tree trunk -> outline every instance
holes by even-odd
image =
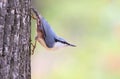
[[[32,0],[0,0],[0,79],[31,79],[31,75],[30,60],[30,27],[30,1]]]

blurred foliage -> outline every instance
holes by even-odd
[[[32,79],[120,79],[120,0],[44,0],[42,1],[38,0],[34,0],[32,5],[45,17],[51,26],[58,35],[61,36],[70,42],[76,44],[77,46],[78,47],[74,48],[69,47],[55,51],[46,51],[38,42],[37,47],[37,48],[34,55],[32,57]],[[34,38],[36,34],[35,27],[35,23],[36,23],[33,19],[32,22],[32,40],[34,43]]]

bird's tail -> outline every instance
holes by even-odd
[[[31,17],[36,20],[40,20],[41,18],[41,16],[35,8],[31,7],[31,13],[32,11],[31,16]],[[35,15],[35,16],[34,17],[34,15]]]

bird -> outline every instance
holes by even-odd
[[[37,34],[35,38],[35,44],[33,45],[32,43],[33,48],[32,52],[33,52],[32,54],[34,54],[35,46],[36,48],[36,43],[37,41],[44,47],[49,50],[54,50],[68,46],[76,47],[76,45],[71,44],[66,41],[66,40],[61,37],[57,35],[56,34],[46,20],[42,15],[41,17],[41,13],[40,15],[36,9],[32,7],[31,10],[32,10],[31,15],[32,18],[36,20],[37,24]]]

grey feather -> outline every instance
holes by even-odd
[[[53,31],[51,27],[46,20],[42,17],[41,19],[41,23],[42,23],[40,28],[43,30],[44,34],[44,38],[46,45],[50,48],[52,48],[54,46],[55,40],[55,39],[57,36],[54,31]]]

